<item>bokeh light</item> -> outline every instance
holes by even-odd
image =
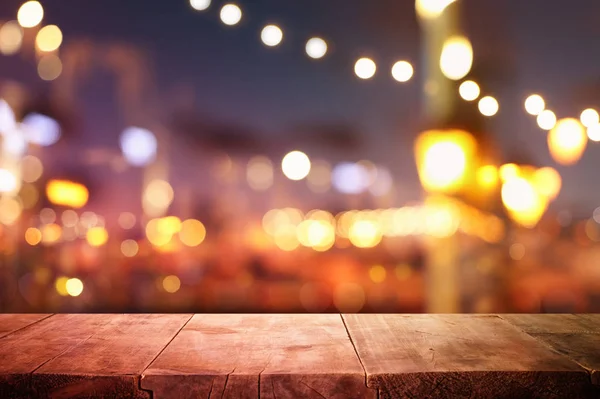
[[[361,79],[366,80],[371,78],[375,75],[377,68],[376,64],[372,59],[368,58],[360,58],[355,64],[354,70],[356,75]]]
[[[127,127],[120,136],[120,146],[124,157],[131,165],[140,167],[148,165],[154,161],[156,157],[158,146],[157,140],[154,134],[147,129],[136,127]]]
[[[269,47],[274,47],[278,45],[282,42],[283,38],[283,32],[279,26],[275,25],[266,25],[261,32],[261,39],[264,44]]]
[[[211,0],[190,0],[190,4],[194,9],[198,11],[202,11],[206,10],[210,7],[211,3]]]
[[[51,224],[56,222],[56,213],[53,209],[49,208],[44,208],[40,210],[39,214],[40,222],[43,224]]]
[[[148,185],[144,191],[142,204],[146,214],[150,216],[160,216],[167,210],[173,201],[174,197],[174,192],[172,186],[167,181],[159,179],[153,179]]]
[[[81,208],[86,205],[89,197],[88,189],[82,184],[64,180],[56,180],[54,179],[49,181],[46,187],[46,193],[47,197],[52,204],[76,208]]]
[[[61,239],[62,233],[62,229],[60,225],[53,223],[42,226],[41,230],[42,234],[42,243],[49,245],[57,243]]]
[[[180,278],[174,275],[168,275],[170,276],[166,276],[163,280],[163,287],[166,292],[171,293],[175,293],[180,290],[181,284]]]
[[[0,223],[4,224],[9,226],[15,224],[19,219],[22,213],[23,207],[20,201],[16,198],[11,197],[5,195],[0,198]]]
[[[183,221],[179,233],[179,238],[181,242],[185,245],[189,247],[195,247],[201,244],[205,240],[206,236],[206,228],[200,221],[193,219]]]
[[[61,129],[59,123],[54,119],[48,116],[36,113],[30,113],[22,120],[22,128],[27,140],[31,143],[42,146],[49,146],[54,144],[61,138]]]
[[[385,268],[383,266],[379,265],[374,265],[376,266],[372,266],[369,270],[369,277],[372,282],[377,283],[381,283],[385,281],[387,276],[387,272]]]
[[[52,81],[58,78],[62,73],[63,67],[62,62],[59,57],[53,54],[48,54],[41,57],[38,63],[38,74],[42,80],[48,81]]]
[[[130,239],[122,241],[121,246],[120,245],[121,252],[124,256],[130,258],[135,257],[138,253],[139,249],[139,245],[138,244],[135,240]]]
[[[493,97],[489,96],[484,96],[486,97],[481,98],[478,104],[478,108],[482,115],[490,117],[496,115],[499,110],[499,104],[497,100]]]
[[[600,124],[598,124],[588,128],[587,131],[588,138],[592,141],[596,142],[600,142]]]
[[[0,98],[0,134],[12,133],[12,131],[16,129],[16,122],[14,112],[8,103],[4,100]]]
[[[358,163],[349,163],[341,163],[335,166],[332,172],[332,183],[334,188],[338,191],[344,194],[358,194],[367,190],[370,184],[370,175],[368,170],[362,165]]]
[[[359,284],[353,283],[343,283],[335,287],[333,301],[335,306],[340,312],[347,313],[355,313],[360,311],[365,306],[365,293],[363,288]]]
[[[66,210],[61,214],[61,219],[63,226],[68,227],[75,227],[79,221],[79,218],[78,213],[72,210]]]
[[[19,9],[17,15],[17,19],[20,25],[25,28],[31,28],[36,26],[40,24],[44,16],[44,11],[42,5],[37,1],[26,1]]]
[[[407,61],[398,61],[393,65],[391,73],[393,78],[397,81],[402,83],[409,81],[413,77],[414,71],[413,66]]]
[[[557,120],[557,118],[554,112],[550,110],[543,110],[543,111],[539,113],[536,120],[538,125],[541,129],[549,131],[555,127]]]
[[[584,127],[579,120],[572,118],[567,118],[559,120],[555,127],[550,132],[548,136],[548,145],[552,156],[555,161],[564,165],[571,165],[577,162],[583,154],[587,145],[587,135]]]
[[[350,228],[348,237],[353,245],[359,248],[372,248],[378,245],[382,239],[382,234],[377,225],[374,221],[366,220],[356,220]]]
[[[133,213],[129,212],[121,212],[118,218],[118,223],[120,227],[126,230],[129,230],[135,227],[137,220],[136,216]]]
[[[96,247],[100,247],[106,244],[108,240],[108,234],[107,230],[103,227],[93,227],[87,231],[86,236],[86,240],[90,246]]]
[[[309,175],[311,168],[311,162],[309,158],[305,153],[298,151],[293,151],[284,156],[282,163],[282,170],[285,176],[289,179],[294,181],[298,181],[304,179]]]
[[[466,37],[460,36],[455,36],[448,39],[444,44],[440,59],[440,67],[444,76],[452,80],[459,80],[465,77],[470,72],[473,62],[473,50],[470,42]]]
[[[256,191],[264,191],[268,189],[273,185],[274,175],[273,164],[269,159],[263,156],[256,156],[249,160],[247,167],[246,174],[247,182],[252,189]]]
[[[420,18],[427,19],[434,19],[440,16],[448,6],[457,0],[416,0],[415,7],[417,14]]]
[[[66,281],[65,285],[65,289],[69,296],[75,297],[79,296],[83,292],[84,288],[83,282],[80,279],[76,278],[71,278]]]
[[[63,40],[63,36],[62,32],[58,26],[54,25],[48,25],[39,30],[36,37],[36,46],[39,51],[46,52],[52,52],[57,50],[61,45]]]
[[[14,173],[6,169],[0,168],[0,193],[9,193],[14,191],[19,188],[19,183],[17,178]]]
[[[526,99],[524,104],[526,112],[532,115],[536,116],[543,112],[545,108],[545,101],[541,96],[537,94],[533,94]]]
[[[481,91],[479,85],[475,82],[471,80],[468,80],[461,83],[459,87],[459,93],[462,98],[467,101],[473,101],[477,99],[480,95]]]
[[[541,168],[534,172],[533,177],[533,182],[538,192],[552,200],[556,198],[560,192],[562,185],[562,179],[559,173],[554,168],[550,167]]]
[[[28,244],[32,246],[35,246],[39,244],[42,240],[42,234],[40,230],[34,227],[29,227],[25,232],[25,239]]]
[[[581,113],[580,118],[581,124],[587,128],[597,125],[600,123],[600,117],[599,113],[595,109],[589,108],[588,108]]]
[[[321,59],[326,55],[328,50],[328,46],[325,40],[321,38],[317,37],[313,37],[307,41],[305,50],[308,56],[313,59]]]
[[[221,21],[226,25],[233,26],[237,24],[241,21],[242,17],[242,10],[238,5],[229,3],[231,4],[225,4],[222,8],[220,14]]]
[[[33,183],[39,180],[43,174],[43,165],[40,159],[32,155],[27,155],[21,159],[21,176],[24,182],[29,183]]]
[[[10,21],[0,26],[0,53],[6,56],[12,55],[17,53],[21,48],[23,40],[23,30],[16,21]]]

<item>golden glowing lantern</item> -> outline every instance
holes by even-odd
[[[476,156],[477,144],[475,138],[466,131],[458,130],[432,130],[423,133],[417,139],[415,148],[418,171],[421,182],[424,188],[429,192],[454,193],[460,191],[469,181],[469,171],[473,166]]]
[[[49,201],[53,204],[75,208],[81,208],[86,205],[89,197],[88,189],[82,184],[64,180],[50,180],[46,187],[46,193]]]
[[[555,161],[564,165],[571,165],[576,163],[581,157],[587,145],[588,138],[584,127],[579,120],[572,118],[567,118],[559,120],[555,127],[550,132],[548,136],[548,143],[551,154]]]

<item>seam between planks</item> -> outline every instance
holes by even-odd
[[[347,325],[343,316],[341,313],[339,314],[347,334],[356,355],[363,370],[365,378],[365,386],[369,389],[373,389],[368,386],[368,381],[366,369],[358,352],[355,344],[352,338]],[[379,398],[379,389],[377,388],[376,390],[377,394],[377,398]]]
[[[0,339],[2,339],[10,336],[18,332],[28,328],[55,315],[56,314],[49,314],[44,317],[29,324],[17,329],[10,332],[5,335],[1,336]]]

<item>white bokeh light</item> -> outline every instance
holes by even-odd
[[[308,156],[302,152],[298,151],[292,151],[285,156],[282,161],[282,170],[284,174],[287,178],[291,180],[298,181],[303,179],[307,177],[310,172],[311,168],[311,162]]]
[[[0,134],[10,133],[16,129],[16,125],[15,116],[13,111],[9,104],[4,100],[0,98]]]
[[[158,146],[155,135],[151,132],[149,130],[137,127],[130,127],[124,130],[120,138],[120,147],[127,162],[134,166],[144,166],[150,164],[155,160]]]
[[[499,110],[499,103],[495,98],[490,96],[486,96],[481,99],[478,104],[478,107],[482,115],[490,117],[496,115]]]
[[[41,114],[33,113],[27,115],[22,122],[22,127],[25,137],[28,142],[42,146],[49,146],[54,144],[61,138],[61,129],[59,123],[51,117]]]
[[[539,127],[544,130],[551,130],[555,126],[557,122],[557,118],[555,113],[550,110],[545,110],[538,114],[536,121]]]
[[[203,11],[209,8],[211,4],[211,0],[190,0],[190,4],[194,9],[199,11]]]
[[[4,151],[14,156],[20,157],[24,155],[27,150],[27,141],[21,129],[19,127],[14,130],[3,135],[3,147]]]
[[[336,165],[332,172],[332,186],[338,191],[345,194],[358,194],[364,192],[369,186],[371,182],[371,173],[362,165],[358,163],[347,163],[349,162]]]
[[[375,62],[369,58],[361,58],[356,62],[355,67],[355,73],[359,78],[364,80],[372,78],[375,74],[377,69]]]
[[[587,129],[587,134],[589,139],[594,142],[600,142],[600,124],[595,124],[597,125],[592,126]]]
[[[16,177],[13,173],[8,170],[2,168],[0,171],[0,192],[5,193],[12,192],[16,190],[18,186],[18,181]]]
[[[283,32],[278,26],[274,25],[266,25],[261,32],[261,39],[264,44],[269,47],[274,47],[278,45],[282,42],[283,38]]]
[[[306,52],[309,57],[315,59],[319,59],[325,56],[328,50],[327,44],[323,38],[315,37],[308,40],[306,44]]]
[[[412,66],[409,62],[405,61],[398,61],[393,65],[392,70],[392,76],[396,81],[404,83],[410,80],[414,74],[414,70]]]
[[[369,191],[375,196],[383,196],[388,194],[391,190],[393,186],[393,178],[391,172],[386,168],[378,166],[376,172],[376,176],[369,188]]]
[[[223,6],[221,10],[220,15],[221,20],[225,25],[232,26],[237,24],[241,21],[242,15],[242,11],[238,5],[229,3]]]
[[[536,116],[540,114],[540,113],[544,111],[546,105],[544,100],[541,96],[537,94],[533,94],[526,98],[524,105],[526,112],[531,115]]]

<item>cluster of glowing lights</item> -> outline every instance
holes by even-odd
[[[287,178],[293,181],[299,181],[305,179],[309,175],[311,168],[311,162],[308,156],[304,153],[300,151],[293,151],[287,154],[286,154],[282,161],[281,167],[284,174]]]
[[[56,180],[54,179],[49,181],[46,187],[46,194],[48,199],[52,204],[79,209],[86,205],[89,197],[88,189],[82,184],[65,180]]]
[[[283,32],[279,26],[275,25],[266,25],[261,32],[261,39],[264,44],[268,47],[274,47],[279,45],[283,40]]]
[[[235,4],[230,3],[225,5],[221,8],[220,15],[221,21],[228,26],[232,26],[236,25],[241,21],[243,14],[241,8]]]
[[[440,67],[442,72],[447,78],[455,81],[464,78],[471,70],[473,62],[473,50],[470,42],[466,37],[460,36],[455,36],[450,38],[444,43],[440,59]]]
[[[145,229],[147,240],[156,248],[168,251],[176,249],[179,243],[189,247],[197,247],[206,239],[206,228],[200,221],[193,219],[189,219],[182,222],[178,217],[172,216],[168,216],[163,218],[153,219],[148,222]],[[174,241],[175,237],[178,237],[179,241]]]

